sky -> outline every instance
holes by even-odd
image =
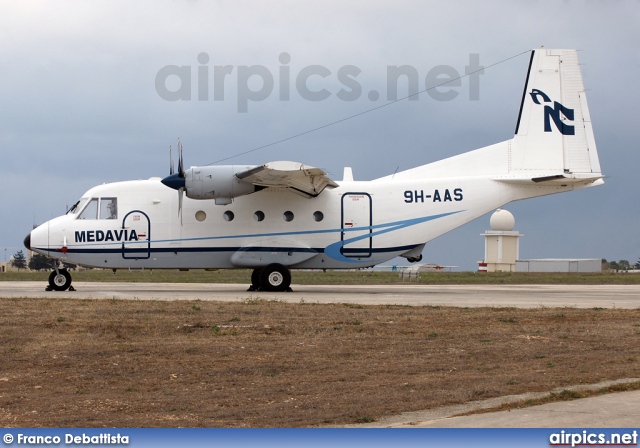
[[[537,47],[578,49],[602,170],[606,177],[604,186],[517,202],[503,207],[515,214],[516,229],[525,235],[520,242],[521,258],[595,258],[639,260],[637,171],[640,167],[640,155],[637,149],[640,94],[637,87],[640,64],[640,1],[349,1],[302,2],[298,1],[57,1],[2,2],[0,6],[0,140],[3,157],[0,221],[0,245],[6,260],[19,249],[30,228],[63,213],[90,188],[101,183],[168,175],[170,146],[182,141],[186,166],[216,163],[257,165],[276,160],[293,160],[325,169],[333,179],[341,180],[344,166],[352,167],[356,180],[369,180],[512,138],[529,59],[526,51]],[[490,229],[489,214],[426,244],[423,262],[460,266],[460,270],[475,270],[484,253],[483,231]],[[436,73],[463,74],[474,62],[486,68],[474,79],[463,77],[448,99],[422,92],[415,100],[389,101],[410,92],[407,83],[399,81],[395,97],[387,68],[401,65],[418,76],[420,91]]]

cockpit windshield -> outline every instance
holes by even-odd
[[[90,198],[82,198],[76,202],[67,212],[67,214],[77,214],[82,210],[89,199]]]
[[[78,219],[92,220],[95,219],[117,219],[117,198],[113,197],[106,197],[104,198],[83,198],[77,206],[74,206],[76,211],[72,212],[75,214],[81,209]]]
[[[117,219],[117,198],[101,198],[100,202],[100,206],[99,219]]]
[[[77,201],[72,207],[67,210],[66,214],[70,214],[68,213],[74,214],[77,209],[77,207],[80,201]]]

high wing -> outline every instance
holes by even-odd
[[[323,170],[296,162],[286,161],[277,161],[258,166],[235,165],[193,166],[186,170],[181,169],[162,180],[163,184],[178,191],[181,196],[183,191],[188,198],[201,200],[214,199],[217,205],[228,205],[235,198],[253,193],[268,188],[286,188],[306,198],[314,198],[321,194],[326,187],[335,188],[339,185],[327,176]],[[181,161],[178,166],[183,166]]]
[[[328,177],[323,170],[296,162],[288,161],[275,161],[240,172],[236,173],[236,177],[241,181],[265,188],[272,187],[288,188],[297,193],[308,198],[317,197],[326,187],[333,188],[338,187],[338,184]]]

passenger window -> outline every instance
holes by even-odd
[[[79,217],[79,219],[95,219],[97,218],[98,206],[98,199],[96,198],[92,198],[94,199],[91,199],[82,212]]]
[[[101,198],[100,203],[100,210],[99,219],[117,219],[117,198]]]

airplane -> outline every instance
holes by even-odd
[[[448,266],[437,264],[419,264],[421,265],[416,265],[408,267],[406,271],[421,272],[440,272],[454,269],[460,266],[446,265]]]
[[[407,266],[400,269],[400,278],[403,282],[406,276],[410,282],[412,278],[418,279],[421,272],[438,272],[449,271],[459,266],[445,266],[437,264],[418,264],[420,265]]]
[[[291,269],[355,269],[371,267],[397,257],[419,263],[426,242],[513,201],[596,186],[604,184],[576,50],[532,49],[513,139],[369,181],[354,181],[351,168],[345,167],[342,181],[332,180],[323,170],[296,162],[278,161],[255,166],[235,165],[194,166],[184,170],[181,143],[178,147],[178,168],[175,172],[171,160],[169,177],[104,184],[91,189],[64,215],[53,219],[32,230],[24,241],[26,248],[59,261],[97,268],[122,269],[252,269],[250,290],[290,291]],[[50,274],[48,289],[63,291],[72,287],[70,272],[57,266]]]

